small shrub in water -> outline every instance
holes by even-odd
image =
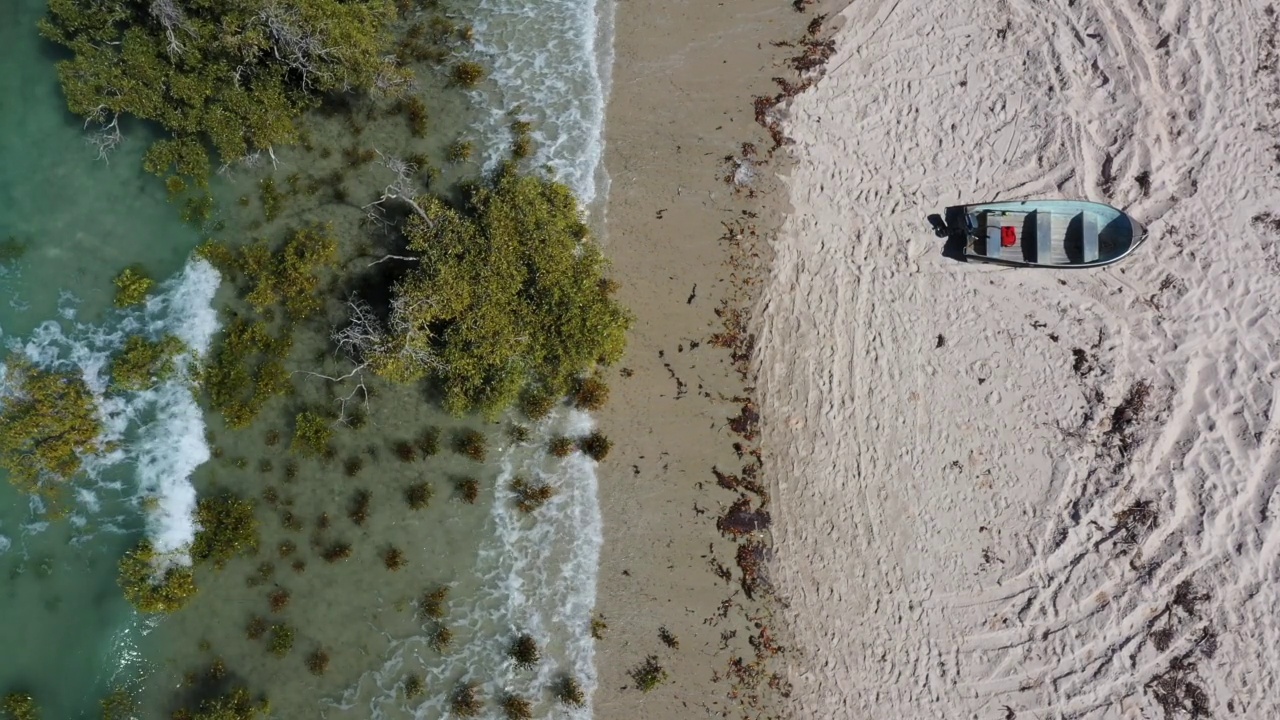
[[[259,463],[259,468],[260,472],[265,473],[272,472],[273,468],[273,463],[270,459],[262,458]]]
[[[556,398],[548,393],[529,391],[520,397],[520,410],[531,420],[540,420],[546,417],[556,405]]]
[[[594,460],[598,462],[602,461],[608,454],[612,447],[612,442],[604,435],[597,431],[595,431],[579,441],[579,448]]]
[[[426,135],[428,115],[425,103],[420,99],[416,97],[408,97],[404,102],[405,111],[408,117],[410,124],[411,132],[414,137],[422,137]]]
[[[190,551],[191,557],[198,562],[211,562],[215,567],[222,568],[233,556],[256,553],[259,542],[259,528],[252,501],[240,498],[228,491],[216,496],[202,498],[197,502],[196,521],[199,527]]]
[[[469,429],[459,433],[455,442],[455,448],[458,453],[478,462],[484,462],[487,452],[487,444],[484,435],[477,430]]]
[[[644,692],[648,692],[654,689],[667,680],[668,674],[658,662],[657,656],[649,655],[642,663],[631,670],[629,674],[635,682],[638,689]]]
[[[127,307],[144,302],[155,282],[139,267],[135,266],[126,269],[114,280],[117,290],[115,298],[115,306],[122,308]]]
[[[295,572],[300,574],[305,572],[306,566],[306,562],[301,559],[297,559],[293,561],[291,567]]]
[[[420,482],[412,485],[406,490],[405,495],[406,501],[411,509],[418,510],[428,507],[433,494],[430,484],[426,482]]]
[[[529,700],[510,694],[505,696],[502,705],[504,716],[509,720],[531,720],[533,716],[532,711],[532,705]]]
[[[565,676],[558,681],[554,687],[554,691],[555,697],[562,703],[574,707],[583,707],[585,704],[585,694],[580,684],[577,679],[571,676]]]
[[[454,66],[451,72],[451,79],[454,84],[463,87],[473,87],[483,80],[486,74],[484,66],[479,63],[472,61],[463,61]]]
[[[443,654],[450,648],[453,640],[453,635],[451,630],[446,626],[442,625],[438,625],[431,634],[429,642],[432,648],[437,652]]]
[[[4,713],[6,720],[38,720],[39,715],[38,709],[32,696],[26,693],[13,692],[5,695],[0,705],[0,709]]]
[[[417,459],[417,454],[413,444],[406,441],[401,441],[395,445],[394,449],[397,456],[402,462],[412,462]]]
[[[461,140],[457,140],[448,147],[446,155],[449,162],[456,164],[466,162],[471,158],[473,151],[473,146],[471,142]]]
[[[303,454],[324,455],[332,438],[332,428],[324,418],[312,412],[301,412],[296,417],[295,433],[291,446],[291,450]]]
[[[447,586],[442,586],[425,595],[420,605],[420,613],[425,617],[437,620],[443,618],[446,612],[446,608],[449,589]]]
[[[525,443],[529,441],[531,437],[531,432],[528,426],[522,424],[514,423],[508,428],[508,436],[514,443]]]
[[[523,513],[528,514],[541,507],[555,495],[555,489],[544,483],[530,483],[522,477],[517,476],[511,483],[511,489],[516,494],[517,508]]]
[[[609,397],[609,386],[597,377],[592,376],[580,379],[574,392],[573,398],[575,406],[582,410],[597,411],[604,407]]]
[[[320,676],[324,675],[330,663],[330,656],[324,649],[317,649],[308,655],[306,662],[308,669],[313,675]]]
[[[404,683],[404,691],[407,699],[413,699],[420,696],[424,690],[424,685],[420,676],[412,674],[406,677]]]
[[[383,556],[384,564],[387,569],[391,571],[397,571],[402,568],[407,562],[405,555],[400,549],[392,547],[383,552]]]
[[[454,713],[460,717],[477,717],[483,708],[483,702],[480,696],[478,683],[465,683],[457,688],[450,699],[450,707]]]
[[[515,662],[517,668],[524,669],[533,669],[542,657],[535,639],[527,634],[522,634],[516,639],[508,650],[508,654]]]
[[[428,457],[436,455],[439,451],[439,440],[440,432],[438,428],[433,426],[426,429],[419,438],[417,444],[418,449],[424,457]]]
[[[564,458],[571,454],[575,448],[575,442],[570,438],[562,436],[558,436],[551,439],[548,448],[549,453],[558,458]]]
[[[283,624],[276,624],[271,627],[270,637],[268,643],[268,648],[270,652],[278,657],[283,657],[292,649],[295,637],[295,631],[290,626]]]
[[[299,468],[298,464],[294,461],[290,460],[285,467],[285,477],[288,482],[297,478]]]
[[[279,612],[288,606],[291,595],[287,589],[279,588],[269,594],[269,601],[271,612]]]
[[[362,470],[363,462],[359,456],[352,456],[347,459],[344,464],[344,471],[347,477],[354,477]]]
[[[276,446],[279,442],[281,436],[279,430],[268,430],[264,440],[266,445],[270,447]]]
[[[253,616],[247,626],[246,633],[249,640],[255,640],[263,636],[270,627],[266,619],[258,616]]]
[[[361,489],[355,493],[349,513],[349,517],[353,523],[359,526],[363,526],[369,517],[371,498],[371,492]]]
[[[473,504],[478,500],[479,486],[478,482],[475,478],[465,477],[457,480],[456,484],[459,495],[463,502],[469,504]]]
[[[341,542],[335,542],[325,549],[322,555],[323,559],[327,562],[332,563],[347,559],[352,555],[352,549],[350,544]]]
[[[296,546],[294,542],[290,540],[285,540],[280,543],[278,547],[278,553],[281,558],[285,558],[291,556],[296,550]]]

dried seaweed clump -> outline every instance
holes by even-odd
[[[292,594],[286,589],[282,588],[278,588],[269,594],[269,604],[272,612],[280,612],[288,606]]]
[[[603,640],[608,629],[608,627],[605,616],[597,612],[593,617],[590,623],[590,633],[594,640]]]
[[[731,537],[736,538],[765,530],[770,526],[771,520],[770,514],[764,509],[752,509],[750,499],[745,496],[740,496],[721,517],[717,519],[716,526],[719,531]]]
[[[517,507],[521,513],[529,514],[541,507],[555,495],[555,489],[544,483],[532,483],[517,475],[509,486],[516,495]]]

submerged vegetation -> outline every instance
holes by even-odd
[[[531,482],[522,477],[517,476],[511,483],[511,490],[515,493],[518,510],[522,513],[529,514],[541,507],[555,495],[555,489],[548,484]]]
[[[125,554],[119,565],[119,581],[125,596],[138,611],[145,613],[170,613],[180,609],[194,596],[197,590],[192,567],[158,555],[149,541],[143,539],[135,549]],[[162,560],[167,567],[160,569]]]
[[[129,267],[113,280],[117,290],[114,302],[116,307],[123,308],[142,303],[146,300],[147,296],[154,284],[153,280],[139,267]]]
[[[531,635],[521,633],[512,644],[507,653],[513,660],[517,668],[526,670],[535,667],[542,657],[536,641]]]
[[[0,709],[3,713],[5,720],[38,720],[39,714],[37,706],[32,696],[26,693],[14,692],[6,694],[0,702]]]
[[[578,680],[572,676],[563,676],[555,685],[553,689],[554,695],[561,703],[574,707],[581,707],[585,706],[586,699],[584,690]]]
[[[270,716],[271,709],[269,704],[265,699],[255,702],[245,688],[235,688],[219,696],[203,699],[195,712],[184,708],[176,711],[171,716],[173,720],[256,720],[260,717],[265,718]]]
[[[224,492],[218,495],[202,497],[198,502],[195,519],[200,528],[191,547],[191,557],[198,562],[210,562],[217,568],[223,567],[227,561],[238,555],[255,553],[259,545],[259,526],[255,515],[253,502],[239,497],[229,492]]]
[[[225,330],[222,343],[212,355],[202,374],[203,385],[214,408],[222,414],[228,426],[235,430],[245,428],[255,419],[267,401],[272,397],[286,393],[290,386],[289,377],[282,363],[292,347],[292,341],[287,332],[273,338],[264,322],[251,323],[239,318],[232,321]]]
[[[477,683],[471,682],[463,684],[456,688],[450,700],[450,708],[452,712],[460,717],[477,717],[483,709],[483,701],[479,692],[480,688]]]
[[[0,466],[8,472],[10,480],[19,490],[57,499],[61,485],[81,471],[83,457],[101,451],[98,440],[103,430],[98,415],[94,396],[78,372],[44,370],[37,368],[24,359],[15,357],[8,362],[8,375],[4,387],[4,405],[0,412]]]
[[[329,422],[319,415],[309,411],[305,411],[296,415],[294,436],[290,447],[292,451],[308,455],[322,455],[326,453],[333,434],[333,429]]]
[[[111,369],[111,385],[113,389],[128,391],[140,391],[166,380],[176,371],[176,358],[186,350],[181,340],[172,335],[166,335],[154,342],[142,336],[134,335],[128,338],[123,349],[113,362]]]

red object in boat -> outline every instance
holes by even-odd
[[[1013,227],[1001,227],[1001,247],[1007,247],[1014,246],[1017,242],[1016,229]]]

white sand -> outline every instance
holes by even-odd
[[[1280,236],[1250,219],[1280,206],[1276,161],[1277,87],[1273,41],[1276,23],[1258,3],[1224,0],[972,0],[960,3],[861,0],[848,8],[828,77],[794,103],[788,125],[798,163],[788,180],[795,211],[776,243],[777,257],[760,317],[760,378],[767,459],[783,483],[778,499],[779,589],[789,598],[801,649],[791,668],[801,718],[1160,718],[1153,678],[1179,676],[1203,688],[1215,717],[1279,718],[1280,530],[1272,506],[1280,470],[1280,319]],[[1083,197],[1124,207],[1150,226],[1153,238],[1130,259],[1109,269],[1075,272],[1005,269],[944,259],[924,217],[951,204],[1032,197]],[[1139,380],[1152,385],[1146,411],[1133,426],[1128,458],[1108,435],[1114,409]],[[1138,500],[1151,501],[1159,522],[1125,542],[1114,514]],[[1207,597],[1193,613],[1171,605],[1182,582]],[[1087,352],[1089,372],[1073,372],[1074,348]],[[1136,178],[1149,172],[1149,195]]]

